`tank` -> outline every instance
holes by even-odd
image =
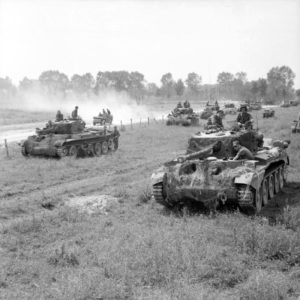
[[[273,142],[269,139],[265,139],[255,131],[227,132],[209,134],[205,133],[197,134],[190,138],[188,147],[187,154],[166,163],[152,175],[153,196],[157,202],[169,208],[198,203],[209,209],[215,209],[219,205],[230,203],[238,205],[241,210],[247,212],[260,212],[263,206],[281,190],[286,180],[286,169],[289,163],[289,159],[286,150],[289,142],[277,141]],[[241,145],[246,146],[254,152],[254,160],[231,160],[232,141],[239,139]]]
[[[290,106],[298,106],[299,102],[295,100],[290,100],[289,103]]]
[[[192,126],[198,126],[199,124],[199,119],[200,121],[199,115],[194,112],[192,108],[176,108],[169,114],[167,118],[166,125],[173,125]]]
[[[200,115],[200,118],[206,120],[213,115],[213,110],[210,108],[212,107],[206,106],[204,110]]]
[[[249,103],[249,108],[250,112],[252,110],[261,110],[262,108],[262,106],[260,102],[251,102],[253,103]]]
[[[265,109],[263,113],[263,118],[271,118],[275,116],[275,111],[272,109]]]
[[[111,125],[113,120],[113,115],[109,114],[105,115],[101,114],[102,115],[98,114],[100,115],[98,116],[93,117],[93,123],[94,127],[96,125]]]
[[[77,120],[65,120],[58,122],[53,122],[49,121],[43,129],[36,128],[36,135],[30,136],[25,140],[20,143],[21,151],[24,156],[37,156],[60,157],[71,156],[75,157],[80,156],[99,156],[102,154],[106,154],[110,151],[114,151],[118,149],[119,132],[116,127],[113,131],[107,129],[105,126],[101,126],[86,128],[85,124],[86,123],[79,119]]]

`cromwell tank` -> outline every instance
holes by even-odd
[[[187,154],[166,163],[152,175],[153,194],[156,201],[169,208],[181,206],[197,202],[210,209],[215,209],[220,204],[233,203],[239,206],[245,212],[253,211],[260,212],[262,206],[266,205],[271,198],[282,189],[286,179],[286,169],[289,163],[289,158],[286,151],[289,142],[277,141],[272,143],[270,139],[265,140],[265,144],[262,136],[254,131],[248,131],[234,132],[226,131],[211,134],[203,133],[196,134],[190,138]],[[232,142],[237,139],[244,146],[251,150],[254,154],[254,160],[231,160],[232,152]]]
[[[200,119],[198,114],[194,113],[192,108],[177,108],[173,110],[171,114],[169,114],[167,118],[166,125],[173,125],[192,126],[198,126],[199,124],[199,119]]]
[[[263,118],[271,118],[275,116],[275,111],[272,109],[265,109],[263,113]]]
[[[75,157],[80,156],[99,156],[118,149],[119,132],[116,127],[113,131],[107,130],[105,126],[86,128],[85,123],[81,119],[76,120],[65,120],[58,122],[53,122],[49,121],[44,129],[36,129],[36,135],[30,136],[25,140],[20,143],[23,156],[39,156],[60,157],[71,156]]]
[[[113,120],[113,115],[109,114],[110,115],[105,115],[101,114],[101,115],[93,117],[93,123],[94,127],[96,125],[111,125]]]

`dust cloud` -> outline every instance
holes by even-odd
[[[81,96],[73,94],[69,94],[63,97],[51,97],[32,92],[28,93],[23,93],[11,101],[2,104],[1,107],[3,109],[7,108],[27,111],[42,112],[53,112],[53,120],[58,109],[63,113],[65,119],[69,117],[75,106],[79,107],[78,112],[79,116],[88,124],[91,124],[94,116],[98,116],[99,112],[102,112],[102,109],[109,109],[113,115],[113,124],[119,125],[122,120],[123,125],[130,123],[131,118],[133,122],[146,121],[148,117],[151,118],[162,118],[162,111],[156,111],[151,106],[143,104],[137,104],[136,100],[131,98],[125,93],[120,93],[112,91],[104,92],[98,96],[94,95],[87,95]]]

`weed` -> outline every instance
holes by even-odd
[[[139,204],[143,204],[147,203],[151,200],[152,194],[152,190],[150,185],[148,185],[141,191],[140,192],[138,196],[138,202]]]
[[[48,258],[47,262],[51,265],[56,266],[66,267],[69,266],[77,266],[79,265],[79,261],[75,254],[72,252],[67,252],[65,248],[65,244],[63,244],[60,249],[56,249],[54,254]]]

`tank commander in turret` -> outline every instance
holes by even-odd
[[[180,101],[179,103],[178,101],[177,108],[182,108],[183,107]]]
[[[72,119],[78,119],[78,106],[75,106],[75,108],[72,112],[71,117],[72,115]]]
[[[247,148],[243,146],[241,146],[239,140],[234,140],[232,145],[235,155],[232,159],[233,160],[241,160],[245,159],[250,160],[254,160],[254,156],[251,151]]]
[[[253,120],[251,114],[250,115],[247,111],[247,106],[245,105],[241,105],[240,110],[240,112],[237,117],[237,122],[239,126],[245,126],[246,130],[248,128],[252,128],[252,124]]]
[[[223,116],[223,112],[222,110],[218,110],[215,114],[208,119],[207,123],[207,127],[214,126],[218,127],[216,128],[224,129],[224,127],[222,121]]]
[[[186,100],[183,105],[185,109],[186,108],[190,108],[190,104],[188,100]]]
[[[63,115],[60,110],[58,110],[56,116],[56,120],[54,121],[58,122],[63,121]]]

